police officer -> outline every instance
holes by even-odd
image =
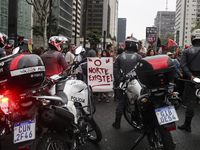
[[[125,41],[125,52],[118,56],[116,60],[115,59],[114,68],[114,77],[117,85],[119,85],[121,79],[120,70],[122,70],[124,74],[126,74],[132,70],[140,59],[141,59],[141,56],[137,53],[138,49],[138,43],[137,39],[136,39],[132,37],[127,37]],[[123,110],[125,106],[125,99],[122,90],[118,90],[117,97],[118,95],[118,101],[119,99],[118,105],[116,109],[116,115],[115,122],[112,124],[114,128],[119,129],[120,129],[121,118],[123,113]]]
[[[191,81],[193,81],[194,77],[200,77],[200,66],[197,64],[200,64],[200,29],[196,29],[192,32],[191,37],[191,41],[193,46],[192,46],[187,49],[183,51],[183,54],[181,60],[180,65],[183,71]],[[177,127],[181,130],[184,130],[188,132],[191,132],[191,122],[194,115],[194,109],[197,103],[197,98],[195,94],[196,89],[195,86],[194,82],[192,82],[190,82],[186,83],[186,88],[185,86],[187,93],[186,92],[187,98],[187,100],[185,116],[185,121],[183,125]]]

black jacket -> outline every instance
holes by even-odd
[[[135,67],[137,63],[141,58],[141,56],[135,52],[131,51],[127,51],[129,52],[125,52],[119,55],[115,61],[114,66],[114,77],[117,84],[120,82],[120,69],[122,69],[123,73],[127,74],[129,72]]]
[[[200,50],[200,45],[195,45],[197,46],[192,46],[187,49],[183,51],[183,53],[180,64],[181,68],[186,75],[190,78],[193,74],[194,77],[196,75],[193,73],[199,72],[200,74],[200,52],[198,54],[198,50],[199,52]],[[195,56],[196,55],[198,56]]]

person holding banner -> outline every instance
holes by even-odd
[[[139,43],[138,43],[137,39],[130,37],[128,37],[125,41],[125,52],[118,56],[114,64],[114,78],[116,82],[116,87],[117,85],[118,87],[122,77],[121,76],[120,71],[122,70],[124,74],[126,74],[132,70],[133,69],[134,69],[137,63],[142,57],[137,53],[138,51],[138,47]],[[120,129],[121,119],[125,105],[125,98],[122,90],[118,90],[117,96],[119,101],[116,110],[115,114],[116,114],[115,122],[111,125],[115,128],[118,129]]]

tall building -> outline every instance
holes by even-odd
[[[175,29],[175,39],[179,46],[183,46],[183,47],[191,45],[191,29],[196,26],[196,22],[200,19],[200,1],[198,0],[189,1],[187,0],[177,0],[176,2],[176,6]]]
[[[77,39],[77,37],[80,37],[81,19],[81,0],[73,0],[73,17],[72,22],[73,20],[72,25],[72,40],[74,44],[75,42],[75,35]]]
[[[175,11],[159,11],[158,10],[157,15],[154,21],[154,26],[157,27],[157,36],[160,37],[164,37],[169,34],[174,34],[175,18]]]
[[[26,38],[31,38],[31,31],[32,17],[31,15],[32,11],[32,6],[27,3],[26,1],[22,0],[18,0],[18,15],[17,34]],[[2,32],[6,34],[8,34],[8,10],[9,0],[0,0],[0,32]]]
[[[110,18],[109,23],[110,21],[110,28],[109,26],[110,32],[110,36],[113,38],[117,38],[117,28],[118,14],[118,0],[111,0],[109,1],[110,11]]]
[[[124,41],[126,37],[126,18],[118,18],[118,29],[117,38],[117,42],[122,45],[123,45]]]

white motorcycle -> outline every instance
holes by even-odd
[[[59,111],[70,123],[68,123],[65,130],[67,131],[68,149],[75,149],[79,145],[83,145],[87,139],[95,143],[100,142],[102,138],[102,134],[100,129],[96,122],[94,121],[93,116],[95,112],[95,106],[93,101],[93,97],[92,88],[86,85],[83,81],[74,79],[74,75],[72,73],[74,69],[81,64],[76,62],[72,65],[69,74],[69,70],[61,75],[55,75],[50,77],[50,82],[53,83],[50,88],[49,92],[51,96],[55,96],[62,99],[64,101],[64,105],[58,106],[52,106],[51,109],[56,115]],[[49,134],[47,136],[43,136],[39,142],[38,146],[43,145],[51,146],[52,144],[51,142],[47,143],[50,139],[53,143],[57,140],[53,139]],[[52,124],[51,119],[55,120],[49,117],[51,112],[47,111],[42,113],[41,117],[43,121],[48,120],[45,124]],[[76,48],[76,54],[80,53],[82,47]],[[65,114],[65,110],[68,112]],[[67,135],[62,135],[65,137]],[[60,145],[57,143],[58,147]],[[62,107],[62,110],[59,108]],[[63,148],[66,149],[66,147]]]

